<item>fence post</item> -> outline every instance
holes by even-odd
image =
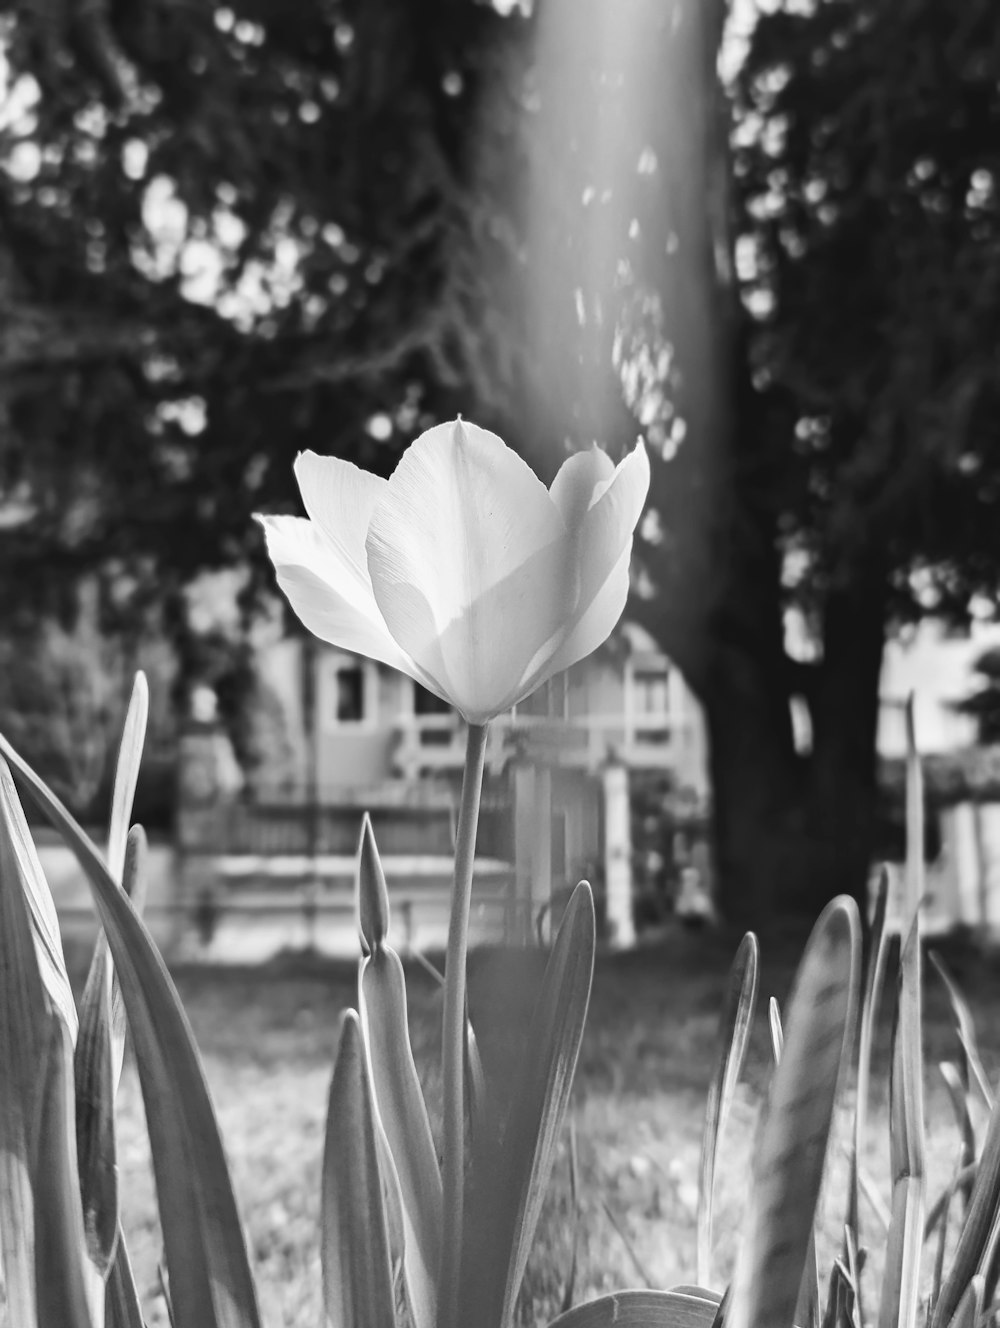
[[[214,692],[207,688],[197,688],[192,696],[190,712],[181,729],[178,742],[175,838],[178,868],[172,941],[176,946],[185,944],[192,921],[197,921],[203,946],[208,944],[219,917],[220,897],[216,858],[224,850],[226,813],[238,785],[238,770],[229,740],[217,716]]]
[[[602,771],[605,859],[606,914],[610,943],[616,948],[630,948],[635,945],[636,937],[633,914],[630,809],[627,766],[613,756],[605,764]]]
[[[542,763],[521,758],[513,766],[514,803],[515,911],[509,938],[514,944],[530,944],[533,940],[536,917],[551,901],[551,770]],[[549,920],[547,914],[542,933],[547,934]]]

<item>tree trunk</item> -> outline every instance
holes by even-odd
[[[711,684],[703,697],[710,744],[714,840],[719,904],[726,921],[735,927],[762,929],[779,917],[816,917],[830,898],[848,893],[865,907],[876,820],[877,778],[876,742],[885,609],[885,582],[880,567],[871,562],[855,572],[850,582],[829,592],[823,615],[823,661],[812,669],[807,701],[812,722],[812,752],[799,756],[794,749],[789,701],[794,689],[790,667],[771,630],[769,650],[761,650],[759,641],[745,640],[742,648],[719,652]],[[762,620],[758,588],[756,611],[758,627]]]
[[[849,581],[828,593],[823,622],[824,652],[810,706],[813,734],[807,814],[808,848],[805,896],[814,914],[830,899],[843,892],[856,898],[864,913],[877,819],[877,735],[881,671],[885,638],[886,580],[880,559],[872,558],[854,567]]]
[[[733,521],[721,563],[725,568],[721,593],[707,625],[709,661],[701,692],[708,733],[717,898],[726,922],[741,928],[758,928],[773,915],[790,871],[789,856],[798,840],[799,794],[802,781],[795,749],[789,700],[789,669],[784,647],[777,548],[766,519],[758,510],[753,521]]]
[[[713,841],[717,899],[724,920],[735,928],[760,930],[775,917],[789,893],[787,885],[794,876],[801,845],[801,774],[792,741],[787,699],[782,703],[774,673],[761,659],[745,658],[724,664],[706,699],[705,712],[709,738]]]

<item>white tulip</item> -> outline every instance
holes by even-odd
[[[389,480],[365,472],[347,461],[306,452],[297,459],[295,471],[308,518],[261,516],[279,584],[303,624],[320,639],[399,668],[456,708],[472,724],[483,724],[530,694],[548,678],[586,656],[607,638],[623,611],[628,591],[632,537],[649,488],[649,464],[641,441],[618,466],[598,447],[568,457],[549,490],[498,436],[459,419],[428,430],[409,447]]]

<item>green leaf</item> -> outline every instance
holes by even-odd
[[[466,1010],[465,1080],[470,1123],[470,1140],[474,1147],[477,1134],[498,1130],[498,1124],[489,1093],[477,1037],[471,1020],[468,1016],[468,1000]],[[439,987],[444,987],[444,977],[420,950],[413,950],[408,953],[432,978]]]
[[[28,912],[36,951],[38,968],[46,995],[63,1019],[73,1040],[77,1035],[78,1021],[77,1010],[66,968],[56,909],[7,764],[0,762],[0,800],[3,804],[3,813],[10,865],[11,878],[19,881]]]
[[[395,1328],[395,1308],[389,1242],[378,1153],[375,1114],[360,1023],[357,1013],[348,1009],[342,1017],[339,1046],[331,1084],[323,1165],[321,1212],[321,1255],[325,1309],[331,1328]]]
[[[124,1235],[119,1227],[115,1256],[107,1282],[105,1302],[105,1328],[145,1328],[133,1273],[126,1246]]]
[[[933,1309],[939,1297],[943,1280],[944,1263],[951,1206],[962,1170],[960,1163],[955,1170],[939,1201],[940,1209],[939,1221],[940,1225],[936,1246],[931,1289],[928,1302],[928,1319],[933,1312]],[[926,1242],[929,1228],[925,1227],[924,1238]]]
[[[3,1292],[7,1323],[18,1328],[37,1328],[35,1254],[35,1206],[32,1178],[33,1141],[37,1126],[36,1107],[42,1084],[50,1037],[45,993],[29,911],[13,809],[20,811],[7,767],[0,764],[0,1064],[4,1068],[0,1080],[0,1264],[4,1280]]]
[[[946,1199],[948,1195],[948,1187],[934,1203],[929,1211],[925,1224],[924,1237],[926,1241],[942,1219]],[[956,1175],[955,1182],[957,1188],[961,1189],[967,1186],[972,1190],[979,1168],[978,1159]]]
[[[100,1308],[104,1299],[104,1281],[85,1268],[84,1224],[78,1184],[72,1068],[74,1047],[61,1016],[54,1012],[49,1018],[49,1033],[32,1170],[35,1210],[35,1245],[38,1313],[40,1325],[58,1325],[62,1328],[92,1328],[88,1303]]]
[[[745,1059],[756,1005],[759,979],[759,942],[751,931],[742,940],[731,968],[728,991],[719,1026],[720,1058],[710,1086],[702,1137],[697,1222],[697,1274],[700,1283],[709,1283],[710,1275],[715,1164],[719,1145]]]
[[[860,1187],[859,1161],[863,1154],[870,1092],[873,1040],[880,1007],[888,955],[888,940],[885,927],[889,889],[889,874],[884,866],[880,874],[869,938],[869,949],[866,966],[865,987],[861,1011],[858,1052],[857,1086],[853,1137],[850,1162],[848,1227],[852,1230],[856,1242],[860,1244]]]
[[[799,967],[786,1015],[784,1049],[772,1079],[754,1153],[751,1192],[726,1321],[727,1328],[791,1328],[805,1269],[839,1079],[854,1018],[860,953],[860,924],[855,903],[843,897],[829,904],[816,924]]]
[[[106,1279],[115,1256],[119,1227],[118,1167],[114,1112],[114,1102],[124,1059],[126,1020],[119,986],[103,930],[98,935],[81,1003],[79,1034],[75,1052],[76,1128],[81,1190],[88,1255],[101,1276]],[[143,672],[136,675],[125,721],[115,774],[108,842],[108,870],[132,898],[139,910],[145,889],[145,839],[140,827],[128,834],[140,768],[148,711],[148,687]]]
[[[148,717],[149,701],[148,685],[144,673],[140,670],[136,675],[123,729],[114,779],[108,846],[108,869],[113,878],[120,879],[124,870],[127,839],[139,776]]]
[[[961,1146],[959,1158],[957,1183],[963,1192],[964,1205],[967,1210],[971,1196],[972,1184],[971,1179],[962,1183],[961,1178],[976,1161],[976,1137],[971,1112],[971,1105],[967,1079],[964,1083],[962,1073],[950,1062],[945,1062],[938,1066],[950,1097],[961,1137]]]
[[[442,1195],[440,1170],[424,1098],[410,1047],[404,970],[397,954],[389,947],[379,944],[362,963],[359,982],[361,1010],[370,1057],[373,1091],[379,1116],[398,1176],[404,1216],[406,1276],[417,1328],[433,1328],[436,1317],[436,1281],[441,1257]]]
[[[795,1324],[816,1328],[819,1311],[819,1270],[814,1228],[810,1233],[804,1273],[795,1311]],[[773,1057],[776,1066],[780,1065],[784,1048],[784,1036],[779,1002],[772,996],[769,1001],[769,1019]]]
[[[88,1256],[105,1279],[115,1256],[119,1217],[118,1172],[114,1104],[124,1059],[126,1019],[118,981],[111,982],[113,967],[103,930],[98,937],[81,1003],[79,1032],[75,1055],[76,1105],[76,1132]],[[124,856],[124,888],[137,908],[144,895],[146,841],[141,826],[130,831]]]
[[[768,1017],[773,1059],[776,1065],[780,1063],[783,1050],[784,1038],[780,1006],[776,998],[772,996],[768,1003]]]
[[[141,920],[94,846],[60,802],[1,736],[0,749],[22,777],[26,790],[75,853],[89,881],[121,983],[133,1039],[151,1146],[166,1256],[177,1319],[182,1328],[258,1328],[259,1314],[242,1230],[208,1089],[187,1018],[164,963]]]
[[[358,868],[361,933],[370,954],[361,963],[359,973],[359,1007],[370,1060],[373,1096],[397,1177],[404,1222],[404,1262],[411,1309],[416,1328],[434,1328],[437,1316],[437,1280],[441,1261],[442,1185],[437,1153],[410,1042],[405,975],[397,953],[385,943],[389,925],[389,907],[386,883],[369,817],[363,819]]]
[[[569,1098],[585,1022],[593,971],[595,936],[593,900],[589,885],[581,881],[571,896],[547,965],[515,1086],[501,1144],[485,1140],[473,1158],[473,1187],[467,1216],[462,1275],[462,1323],[475,1323],[478,1328],[507,1328],[524,1272]]]
[[[915,1328],[919,1305],[920,1273],[925,1204],[925,1188],[922,1023],[922,956],[920,934],[920,910],[924,892],[924,843],[922,774],[913,733],[913,696],[907,703],[907,851],[904,923],[906,930],[900,959],[897,1011],[890,1082],[890,1162],[893,1180],[892,1201],[879,1315],[879,1328]]]
[[[572,1223],[570,1263],[561,1300],[561,1312],[566,1313],[573,1305],[578,1267],[580,1231],[582,1218],[579,1194],[579,1171],[576,1128],[575,1121],[571,1115],[569,1122],[569,1178],[570,1202],[573,1216]]]
[[[972,1277],[952,1318],[948,1321],[947,1328],[981,1328],[985,1302],[985,1279],[979,1274]]]
[[[958,1037],[963,1053],[963,1078],[966,1083],[974,1081],[988,1110],[992,1112],[995,1100],[979,1051],[973,1018],[968,1004],[940,955],[935,951],[930,951],[929,959],[944,986],[955,1018]]]
[[[387,884],[377,848],[369,814],[365,812],[363,816],[358,856],[358,892],[360,930],[362,939],[369,952],[386,941],[389,928],[390,914]]]
[[[659,1328],[712,1328],[721,1299],[715,1293],[697,1288],[679,1288],[669,1291],[626,1290],[609,1294],[568,1311],[550,1323],[549,1328]]]
[[[887,868],[883,866],[880,872],[869,936],[869,944],[865,970],[865,983],[861,1010],[857,1059],[857,1082],[853,1133],[849,1157],[848,1212],[845,1228],[845,1255],[852,1240],[855,1250],[861,1243],[860,1197],[865,1188],[870,1200],[882,1202],[878,1192],[863,1173],[860,1160],[863,1155],[870,1094],[873,1040],[880,1010],[888,958],[888,938],[885,925],[887,912],[890,880]],[[866,1322],[860,1280],[855,1284],[850,1302],[851,1313],[862,1323]],[[889,1212],[885,1210],[884,1227],[888,1230]]]

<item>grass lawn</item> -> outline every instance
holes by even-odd
[[[694,1218],[701,1123],[731,949],[718,940],[675,933],[633,954],[600,956],[572,1108],[577,1130],[582,1194],[577,1299],[623,1285],[668,1285],[695,1279]],[[174,974],[202,1051],[247,1228],[265,1323],[272,1327],[321,1323],[316,1221],[324,1121],[338,1015],[354,998],[355,970],[307,959],[286,959],[254,971],[180,970]],[[750,1060],[720,1161],[715,1283],[721,1287],[729,1268],[745,1190],[754,1117],[771,1066],[765,1016],[768,995],[786,996],[798,952],[794,945],[763,954],[762,999]],[[160,1246],[141,1099],[134,1071],[128,1068],[119,1100],[123,1219],[150,1325],[167,1323],[155,1275]],[[528,1273],[523,1323],[543,1322],[557,1310],[570,1256],[572,1218],[564,1147]],[[505,990],[488,967],[481,967],[472,992],[488,1070],[502,1077],[507,1056],[516,1056],[531,983],[523,973]],[[993,1075],[1000,1060],[1000,967],[957,950],[948,956],[973,1008],[986,1067]],[[438,1055],[440,992],[416,965],[409,970],[412,1039],[434,1117],[439,1108]],[[955,1165],[957,1134],[940,1076],[928,1069],[929,1195],[934,1198]],[[879,1071],[868,1161],[888,1199],[885,1115],[888,1026],[885,1020],[878,1041]],[[928,974],[926,1046],[929,1066],[957,1054],[948,1010],[935,978]],[[838,1242],[837,1169],[828,1185],[829,1253]],[[873,1246],[880,1243],[877,1225],[868,1214]]]

